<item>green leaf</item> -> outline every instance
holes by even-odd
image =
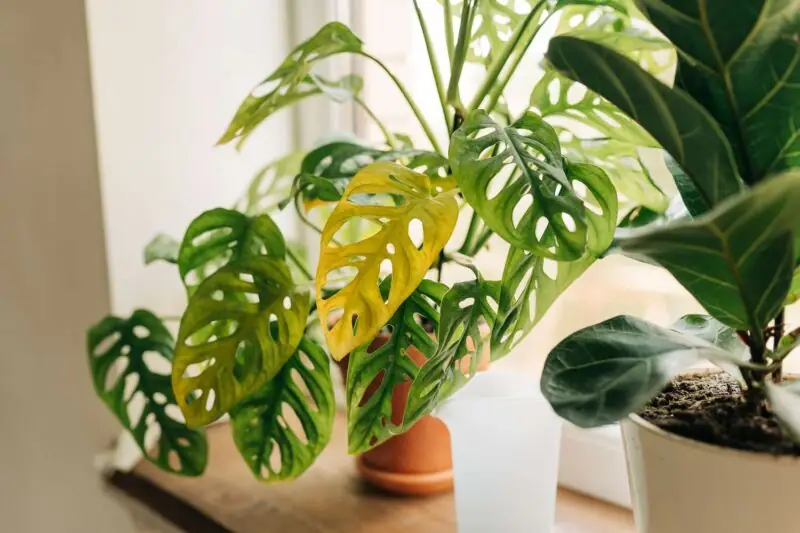
[[[335,416],[335,404],[328,357],[324,350],[313,340],[303,336],[296,351],[274,378],[254,394],[238,403],[230,412],[234,440],[242,457],[256,477],[263,481],[272,482],[295,479],[310,467],[330,440]]]
[[[293,49],[278,68],[242,102],[228,128],[219,141],[221,145],[239,137],[239,146],[258,125],[278,110],[311,96],[325,93],[339,101],[355,94],[361,89],[362,82],[359,76],[347,76],[336,82],[324,79],[311,73],[311,69],[317,62],[337,54],[362,51],[362,41],[346,26],[338,22],[331,22],[322,27],[316,34]]]
[[[300,166],[305,154],[301,152],[293,152],[285,156],[269,163],[260,169],[251,180],[246,191],[236,203],[234,209],[250,216],[266,214],[279,207],[281,202],[290,192],[294,178],[300,171]]]
[[[633,317],[618,316],[574,333],[557,345],[547,357],[541,380],[542,392],[558,415],[581,427],[596,427],[612,423],[640,409],[682,370],[703,359],[725,357],[724,352],[700,339],[658,326]]]
[[[570,179],[583,185],[590,193],[594,208],[586,212],[588,230],[587,251],[583,257],[577,261],[559,262],[540,257],[533,253],[514,247],[510,249],[504,268],[499,297],[497,318],[492,329],[492,358],[497,359],[507,354],[530,332],[560,295],[609,247],[613,239],[618,212],[616,192],[607,176],[601,171],[588,165],[570,165],[567,170]],[[548,227],[543,236],[546,244],[555,237]]]
[[[177,240],[166,234],[160,233],[153,238],[146,246],[144,250],[144,262],[146,266],[157,261],[162,261],[173,264],[177,263],[180,244]]]
[[[796,303],[800,298],[800,268],[796,268],[793,273],[789,292],[785,301],[783,305],[790,305]]]
[[[172,374],[172,380],[178,403],[189,425],[195,427],[210,423],[228,411],[241,400],[256,392],[272,379],[294,352],[302,336],[310,308],[309,294],[294,287],[288,267],[283,261],[260,256],[233,261],[203,281],[191,298],[181,321]],[[214,330],[214,335],[207,339],[204,334]]]
[[[382,442],[401,431],[404,413],[392,411],[392,394],[396,385],[414,380],[418,371],[418,364],[408,352],[414,349],[425,358],[430,357],[436,349],[436,344],[425,326],[432,327],[434,334],[439,328],[439,307],[447,289],[444,285],[425,279],[399,307],[387,324],[391,334],[386,343],[370,351],[370,342],[349,354],[346,394],[348,429],[348,446],[350,454],[361,453]],[[383,291],[388,292],[387,282],[383,283]]]
[[[703,196],[693,181],[669,153],[664,152],[665,163],[672,177],[681,198],[688,212],[693,216],[699,216],[709,211],[712,207]]]
[[[656,27],[670,39],[680,52],[676,85],[687,92],[713,116],[720,125],[732,147],[742,179],[751,184],[763,179],[769,174],[800,166],[800,81],[800,5],[794,0],[765,0],[750,2],[732,9],[730,3],[702,0],[640,0],[640,7]]]
[[[208,456],[208,447],[204,431],[187,428],[180,416],[170,383],[169,375],[173,356],[173,338],[162,322],[149,311],[140,309],[136,311],[127,319],[109,315],[88,330],[87,339],[88,360],[96,393],[134,439],[147,460],[165,471],[186,476],[200,476],[205,469]]]
[[[627,255],[662,265],[717,319],[736,330],[750,330],[759,337],[763,328],[780,310],[789,289],[794,268],[794,231],[800,223],[800,173],[791,173],[770,180],[727,201],[701,217],[652,229],[646,228],[617,239],[617,244]]]
[[[440,322],[437,337],[437,348],[430,357],[421,367],[411,386],[403,426],[407,430],[423,417],[431,412],[443,401],[475,375],[483,349],[484,340],[480,325],[490,325],[494,322],[497,297],[497,286],[491,283],[479,280],[457,283],[447,292],[442,301]]]
[[[708,112],[682,91],[671,89],[643,70],[632,61],[605,46],[568,36],[559,36],[551,40],[548,55],[550,62],[565,75],[580,82],[607,99],[645,128],[675,159],[692,179],[706,204],[713,206],[741,191],[743,187],[731,149],[721,129]]]
[[[201,214],[190,223],[183,238],[178,256],[178,264],[181,276],[190,294],[205,279],[223,265],[233,261],[265,254],[277,259],[283,259],[285,252],[285,244],[281,231],[268,215],[264,214],[250,217],[237,211],[221,208],[215,208]]]
[[[671,328],[684,333],[698,337],[719,348],[736,356],[744,358],[747,348],[735,330],[727,326],[710,316],[697,314],[690,314],[684,316],[675,323]]]
[[[767,380],[765,383],[765,388],[771,409],[783,426],[796,442],[800,442],[800,382],[793,381],[780,385],[775,384]]]
[[[491,229],[510,244],[552,259],[573,260],[580,258],[585,251],[587,235],[586,220],[586,208],[582,200],[575,192],[566,173],[566,163],[561,154],[558,138],[554,129],[533,113],[528,112],[510,126],[499,126],[482,109],[471,112],[463,126],[453,134],[450,150],[450,160],[453,173],[465,198]],[[543,240],[543,232],[552,228],[553,238],[546,244]]]

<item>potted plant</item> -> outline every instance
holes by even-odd
[[[415,3],[443,113],[425,118],[400,80],[342,23],[330,23],[296,47],[258,89],[245,98],[219,142],[241,142],[274,112],[317,94],[366,106],[359,94],[362,80],[353,74],[334,81],[311,72],[317,63],[337,54],[356,54],[380,65],[404,96],[431,146],[415,147],[407,136],[391,132],[368,110],[384,131],[385,144],[377,145],[350,138],[338,139],[280,159],[259,173],[235,209],[215,208],[193,219],[179,243],[161,235],[145,249],[146,261],[164,260],[176,265],[189,299],[176,338],[154,312],[139,309],[128,318],[108,316],[88,331],[88,352],[95,390],[134,438],[149,461],[169,471],[189,476],[202,474],[209,453],[203,427],[228,414],[237,448],[256,477],[268,482],[291,479],[305,472],[326,445],[331,434],[335,411],[329,361],[349,357],[346,386],[348,440],[351,454],[369,453],[400,433],[418,436],[429,414],[476,372],[483,347],[490,346],[493,360],[503,356],[529,332],[561,293],[609,247],[618,218],[617,188],[626,191],[627,207],[663,213],[667,200],[639,163],[636,148],[654,143],[642,129],[594,94],[574,98],[570,81],[549,70],[537,83],[522,112],[512,117],[503,94],[532,40],[547,21],[563,12],[569,22],[558,29],[602,40],[614,36],[628,44],[630,56],[644,64],[669,44],[638,29],[638,18],[628,1],[542,0],[520,14],[499,2],[443,2],[450,77],[445,84],[422,12]],[[271,214],[292,206],[300,220],[320,233],[320,259],[314,275],[301,248],[286,242]],[[486,280],[471,260],[494,235],[511,245],[501,280]],[[419,445],[395,461],[400,466],[438,454],[432,473],[447,474],[450,447],[446,440],[435,450]],[[486,67],[485,79],[468,101],[463,98],[461,72],[468,61]],[[446,285],[441,273],[447,264],[470,269],[472,280]],[[435,118],[447,124],[449,147],[437,138],[428,122]],[[582,124],[592,138],[569,134],[559,118]],[[625,161],[602,156],[611,143],[626,151]],[[466,229],[462,237],[453,232],[461,215]]]
[[[661,83],[609,47],[568,36],[555,37],[550,44],[547,58],[559,71],[607,98],[646,129],[669,152],[674,178],[688,212],[674,220],[662,220],[618,235],[613,248],[628,256],[666,268],[703,306],[709,315],[689,315],[667,329],[630,316],[619,316],[574,333],[559,344],[548,356],[541,382],[542,390],[558,414],[581,427],[593,427],[621,420],[637,523],[642,533],[796,531],[785,513],[793,504],[800,474],[800,388],[794,379],[783,375],[784,362],[796,345],[798,330],[786,332],[785,307],[797,299],[798,229],[800,222],[800,131],[797,120],[800,113],[800,2],[761,2],[735,6],[717,1],[642,0],[638,4],[646,16],[678,49],[678,65],[674,88]],[[682,372],[703,359],[718,365],[724,372]]]

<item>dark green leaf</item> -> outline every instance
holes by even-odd
[[[314,340],[304,337],[295,352],[273,379],[254,394],[238,403],[230,412],[234,440],[242,457],[257,478],[269,482],[291,480],[302,474],[315,460],[330,440],[335,416],[335,404],[328,357],[324,350]]]
[[[706,203],[712,206],[741,191],[743,187],[731,148],[719,126],[705,109],[683,92],[668,87],[646,72],[632,61],[605,46],[568,36],[559,36],[551,40],[548,55],[550,62],[564,74],[580,82],[606,98],[645,128],[676,160],[691,178]]]
[[[735,329],[752,331],[759,336],[763,328],[779,311],[788,292],[794,268],[794,231],[800,224],[800,173],[791,173],[770,180],[727,201],[701,217],[652,229],[646,228],[617,239],[617,243],[625,253],[635,258],[658,263],[669,271],[716,319]]]
[[[256,392],[273,378],[295,351],[302,337],[310,307],[309,294],[294,287],[289,270],[284,262],[264,256],[258,256],[235,261],[218,270],[201,284],[191,298],[181,321],[172,374],[172,381],[178,403],[189,425],[195,427],[209,423],[223,415],[241,400]],[[207,331],[213,331],[213,337],[206,336]]]
[[[665,163],[673,179],[680,196],[688,212],[693,216],[699,216],[710,210],[712,206],[707,201],[702,194],[693,181],[669,153],[664,152]]]
[[[140,309],[134,312],[128,320],[109,315],[90,329],[87,336],[88,360],[96,393],[132,436],[147,460],[166,471],[187,476],[200,476],[205,469],[209,453],[204,431],[187,428],[176,405],[169,377],[173,355],[173,338],[162,322],[149,311]]]
[[[146,266],[157,261],[162,261],[173,264],[177,263],[180,244],[177,240],[166,234],[160,233],[153,238],[146,246],[144,250],[144,262]]]
[[[767,396],[772,410],[783,426],[796,442],[800,442],[800,382],[794,381],[779,385],[766,381],[765,385]]]

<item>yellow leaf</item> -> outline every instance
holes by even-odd
[[[317,308],[331,355],[338,361],[354,349],[370,341],[388,321],[402,303],[417,287],[453,232],[458,214],[454,179],[431,177],[415,172],[395,163],[381,162],[366,167],[356,174],[326,224],[321,237],[321,254],[316,278]],[[363,218],[378,227],[376,232],[353,243],[339,247],[335,245],[334,236],[346,223]],[[355,269],[354,275],[342,289],[328,299],[323,299],[323,289],[328,281],[335,282],[335,271]],[[394,200],[390,205],[359,205],[356,201],[363,195],[391,196]],[[385,266],[391,261],[391,287],[386,296],[379,289],[382,262]],[[421,245],[417,246],[410,231],[415,225],[422,228]],[[341,319],[329,328],[328,317]]]

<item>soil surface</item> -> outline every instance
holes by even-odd
[[[695,440],[731,448],[780,455],[791,455],[800,456],[800,447],[783,431],[774,415],[763,406],[759,409],[744,402],[739,383],[726,373],[701,373],[679,377],[671,383],[638,414],[646,420],[666,431]]]

